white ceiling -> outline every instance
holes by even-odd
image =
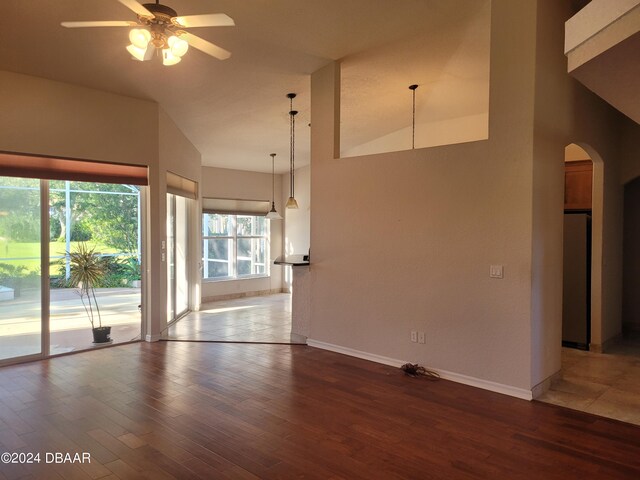
[[[201,153],[204,166],[270,172],[270,152],[278,152],[276,170],[287,172],[289,143],[288,92],[298,93],[293,107],[301,112],[297,117],[296,166],[309,162],[310,74],[331,61],[390,44],[402,45],[402,40],[433,34],[433,48],[421,41],[420,48],[434,55],[433,70],[428,76],[444,78],[448,75],[446,55],[452,55],[451,50],[439,47],[444,34],[449,42],[466,38],[478,15],[486,15],[489,0],[164,0],[181,15],[208,13],[225,13],[235,19],[236,27],[200,28],[192,32],[232,52],[230,59],[221,62],[192,48],[178,65],[164,68],[160,61],[134,62],[125,50],[128,32],[126,28],[64,29],[60,21],[103,20],[135,20],[135,14],[115,0],[3,0],[0,24],[3,40],[0,44],[0,68],[158,102]],[[470,68],[477,63],[477,49],[469,53]],[[465,81],[452,95],[465,95]],[[456,53],[456,69],[460,66],[460,52]],[[407,85],[417,81],[413,78],[405,81]],[[469,88],[477,88],[470,81]]]

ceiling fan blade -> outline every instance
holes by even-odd
[[[231,53],[226,50],[211,43],[197,36],[187,32],[185,32],[179,35],[184,38],[191,46],[199,50],[220,60],[224,60],[230,57]]]
[[[180,16],[172,18],[172,21],[180,26],[187,28],[202,27],[236,26],[234,20],[225,14],[204,14],[200,15]]]
[[[95,27],[128,27],[137,25],[136,22],[128,21],[72,21],[70,22],[61,22],[62,27],[70,28]]]
[[[153,13],[146,8],[135,0],[117,0],[122,4],[137,14],[144,17],[149,17],[153,18],[154,17]]]

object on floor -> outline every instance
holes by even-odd
[[[422,376],[432,381],[439,380],[441,376],[436,372],[429,370],[424,367],[417,364],[406,363],[400,367],[408,376],[417,377]]]

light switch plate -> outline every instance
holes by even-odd
[[[504,275],[503,265],[490,265],[490,277],[493,278],[497,278],[501,279],[505,276]]]

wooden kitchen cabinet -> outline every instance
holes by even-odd
[[[590,211],[592,208],[592,189],[593,167],[591,160],[565,162],[565,180],[564,205],[565,211]]]

